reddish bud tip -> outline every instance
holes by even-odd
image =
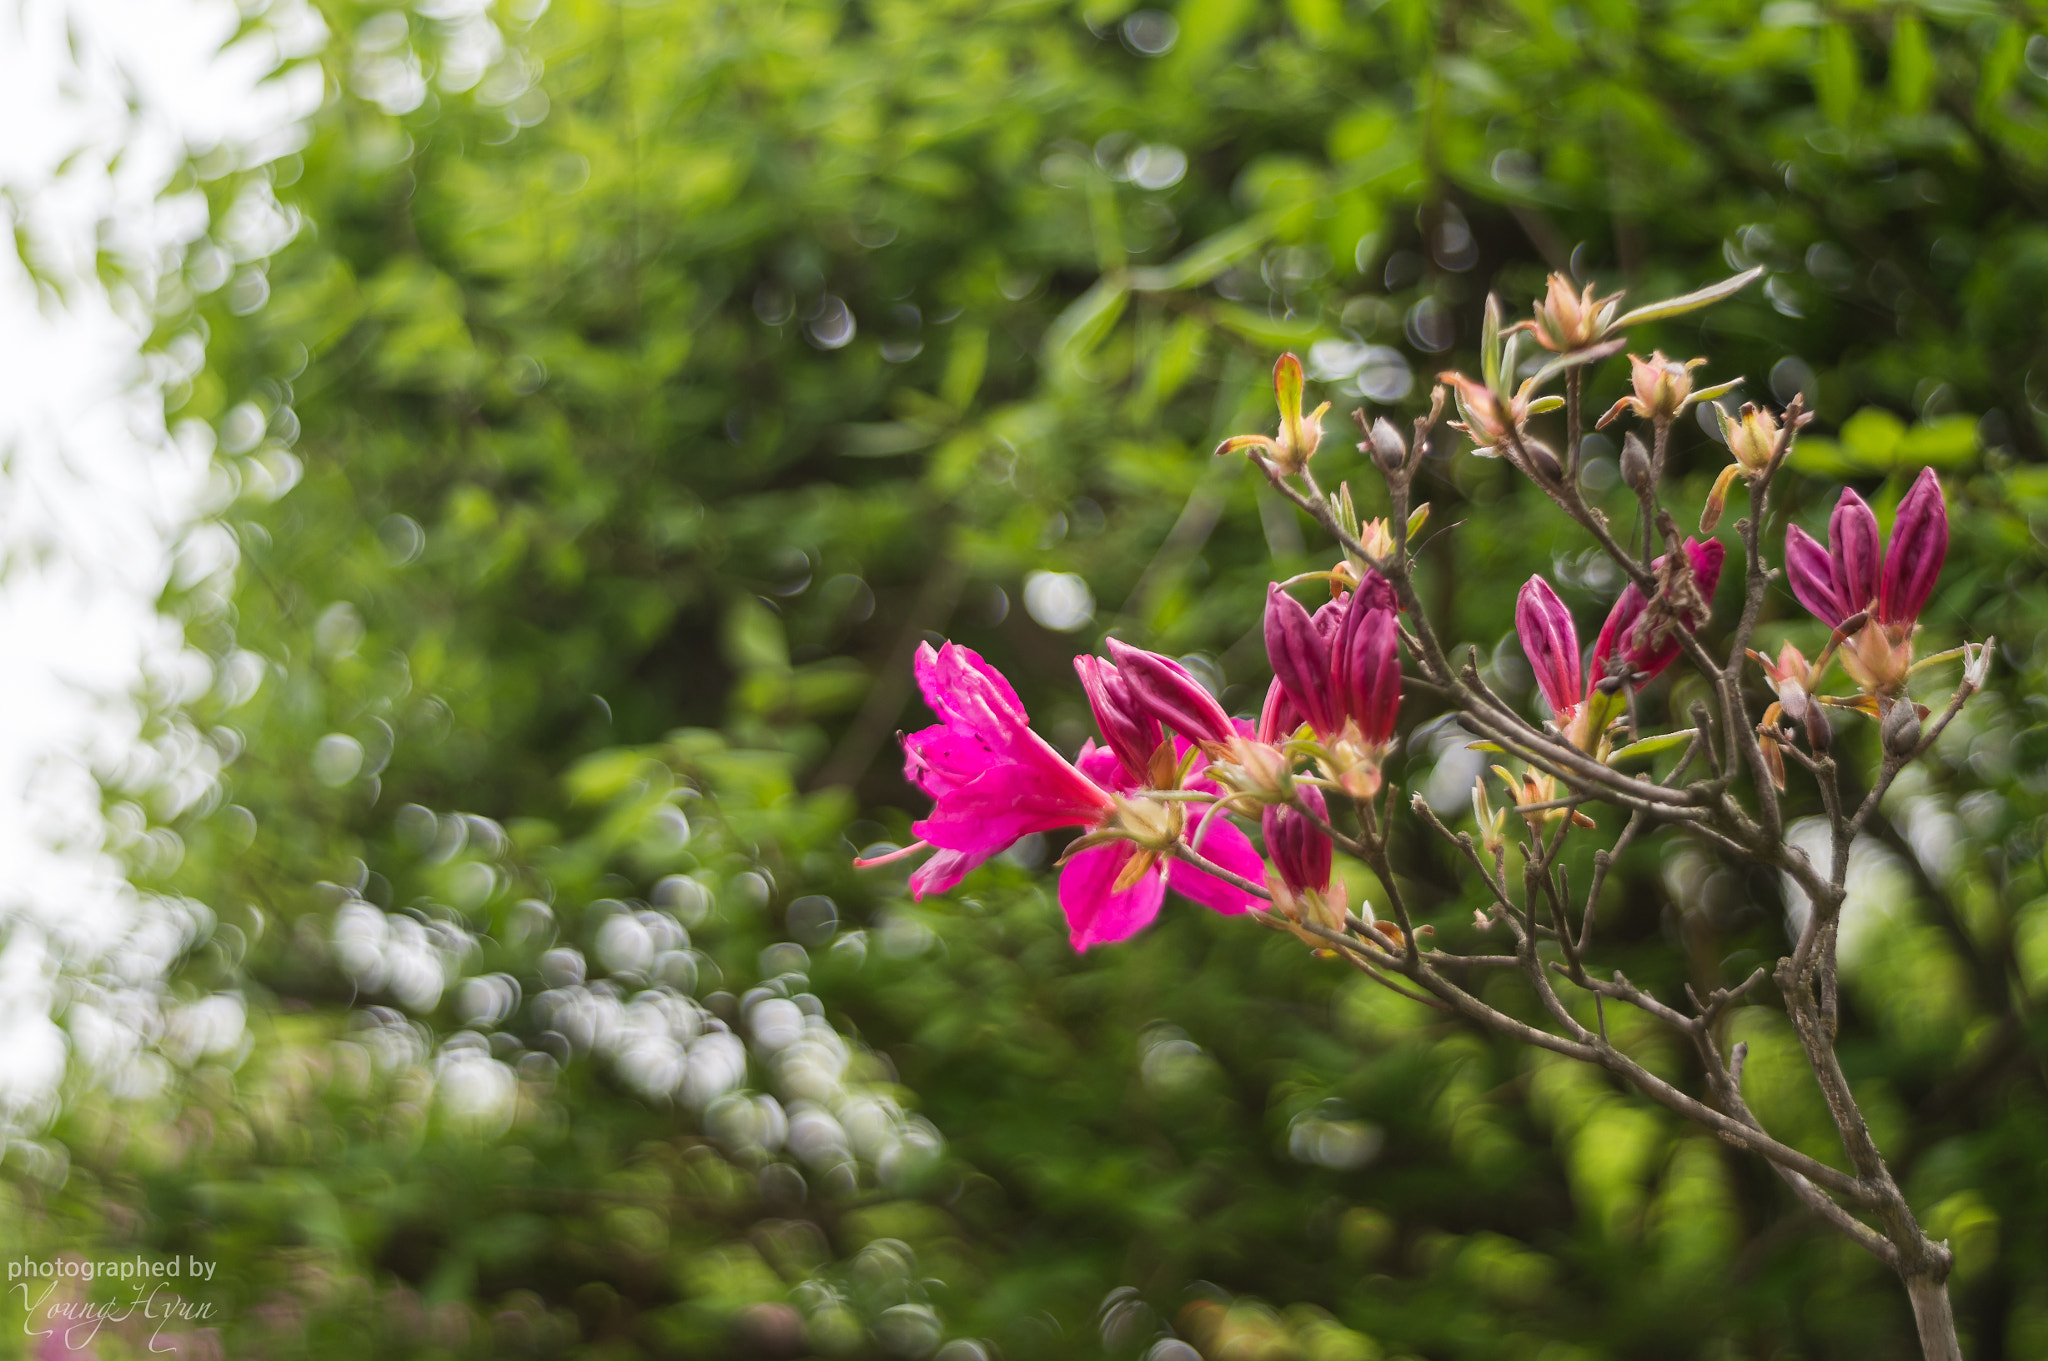
[[[1397,647],[1397,631],[1394,612],[1369,605],[1362,591],[1353,595],[1334,654],[1332,678],[1339,701],[1347,715],[1357,722],[1365,741],[1383,748],[1392,738],[1400,697],[1401,677]]]
[[[1834,595],[1846,614],[1865,609],[1877,596],[1883,556],[1876,517],[1860,496],[1852,489],[1845,488],[1830,519],[1828,548]]]
[[[1276,583],[1270,586],[1263,631],[1274,675],[1293,707],[1322,735],[1331,736],[1342,725],[1330,686],[1330,645],[1302,605]]]
[[[1802,528],[1796,525],[1788,528],[1785,549],[1785,568],[1788,582],[1795,596],[1816,618],[1832,627],[1838,627],[1851,611],[1844,607],[1834,584],[1833,561],[1827,550]]]
[[[1237,732],[1215,697],[1176,661],[1111,638],[1106,643],[1136,703],[1160,723],[1171,728],[1191,742],[1228,742]]]
[[[1099,658],[1083,654],[1073,660],[1104,740],[1130,773],[1141,776],[1164,739],[1160,721],[1134,695],[1126,677],[1115,666]]]
[[[1522,589],[1517,599],[1516,626],[1522,646],[1534,671],[1539,686],[1554,712],[1563,713],[1580,703],[1583,685],[1578,643],[1572,617],[1547,581],[1540,576],[1532,576]]]
[[[1894,524],[1878,597],[1877,619],[1884,625],[1911,625],[1926,605],[1945,560],[1948,537],[1948,519],[1942,491],[1934,469],[1924,469],[1900,505]]]
[[[1297,894],[1307,891],[1321,892],[1329,887],[1333,865],[1333,853],[1330,841],[1315,824],[1290,805],[1269,805],[1262,814],[1262,826],[1268,858],[1284,884]],[[1295,787],[1300,800],[1318,816],[1327,821],[1327,805],[1320,791],[1310,785],[1299,785]]]

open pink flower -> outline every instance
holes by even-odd
[[[916,898],[950,889],[967,873],[1023,836],[1070,826],[1094,826],[1115,809],[1109,794],[1029,728],[1027,714],[1009,682],[970,649],[949,642],[938,650],[922,644],[914,662],[919,688],[942,722],[903,737],[906,778],[935,800],[932,815],[912,825],[919,842],[889,856],[858,863],[875,864],[929,847],[939,851],[911,876],[910,886]]]
[[[1028,727],[1028,716],[1010,684],[972,650],[949,642],[939,649],[921,646],[914,665],[921,692],[942,721],[903,738],[907,778],[935,800],[932,815],[912,825],[919,842],[857,865],[882,864],[930,848],[936,851],[910,878],[915,897],[950,890],[971,870],[1026,835],[1068,827],[1100,828],[1118,812],[1112,796],[1145,788],[1147,761],[1159,730],[1117,666],[1091,657],[1076,662],[1110,746],[1085,745],[1077,764],[1069,763]],[[1167,886],[1222,913],[1243,912],[1254,904],[1253,896],[1174,859],[1127,877],[1137,846],[1120,840],[1082,851],[1067,861],[1059,892],[1075,948],[1125,939],[1156,917]],[[1243,833],[1209,805],[1195,805],[1184,835],[1209,860],[1256,883],[1264,878],[1264,863]],[[1199,773],[1205,762],[1197,755],[1185,788],[1221,792]],[[1177,754],[1187,755],[1187,743],[1176,740]]]
[[[1156,918],[1167,888],[1217,912],[1235,915],[1260,904],[1254,896],[1177,859],[1160,859],[1119,889],[1141,851],[1134,843],[1121,841],[1093,847],[1073,855],[1062,870],[1059,896],[1075,950],[1125,940]],[[1246,835],[1212,804],[1188,804],[1183,838],[1208,861],[1251,882],[1264,882],[1266,865]],[[1120,794],[1136,791],[1147,784],[1144,775],[1125,766],[1112,749],[1088,743],[1079,755],[1078,766],[1092,779]],[[1197,752],[1183,788],[1220,795],[1221,788],[1200,773],[1208,762]],[[1176,754],[1186,758],[1191,744],[1175,738]],[[1248,724],[1238,728],[1248,735]]]

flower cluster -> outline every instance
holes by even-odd
[[[1389,482],[1398,519],[1361,521],[1348,486],[1325,496],[1310,471],[1328,404],[1305,412],[1301,363],[1287,354],[1274,367],[1278,433],[1231,437],[1217,451],[1241,453],[1321,518],[1344,550],[1333,566],[1268,586],[1262,631],[1272,678],[1256,723],[1233,716],[1182,663],[1115,638],[1073,662],[1099,731],[1070,762],[1037,734],[1010,683],[972,651],[953,642],[918,652],[916,678],[939,723],[903,737],[907,779],[934,801],[910,845],[862,864],[931,851],[909,881],[916,896],[942,892],[1025,835],[1073,829],[1061,861],[1059,897],[1076,949],[1126,939],[1157,917],[1168,889],[1223,914],[1255,913],[1316,943],[1362,929],[1381,945],[1405,936],[1349,900],[1336,871],[1338,850],[1367,860],[1387,888],[1385,766],[1397,746],[1404,655],[1427,661],[1402,617],[1415,602],[1409,541],[1429,507],[1408,508],[1406,492],[1447,389],[1411,447],[1389,422],[1360,419],[1360,452]],[[1703,641],[1727,554],[1722,541],[1701,536],[1644,563],[1609,545],[1629,577],[1587,653],[1561,595],[1541,574],[1530,577],[1515,599],[1515,627],[1550,719],[1491,749],[1521,754],[1525,768],[1493,767],[1529,825],[1593,823],[1577,806],[1588,797],[1544,744],[1604,765],[1619,760],[1615,736],[1625,723],[1630,746],[1662,749],[1681,737],[1639,742],[1637,695],[1684,653],[1718,677]],[[1823,545],[1795,525],[1785,539],[1785,576],[1796,599],[1835,632],[1815,663],[1787,643],[1774,661],[1752,652],[1775,696],[1756,735],[1773,781],[1782,786],[1787,723],[1818,753],[1832,741],[1823,705],[1843,705],[1886,717],[1914,667],[1912,636],[1946,553],[1946,508],[1931,470],[1903,498],[1887,549],[1872,511],[1854,491],[1842,491]],[[1570,512],[1576,434],[1568,434],[1563,460],[1527,428],[1530,419],[1567,403],[1539,393],[1546,381],[1621,352],[1620,325],[1703,306],[1748,281],[1747,275],[1684,298],[1618,315],[1619,302],[1553,279],[1532,320],[1507,328],[1489,300],[1481,379],[1445,373],[1477,452],[1503,457]],[[1652,430],[1655,459],[1630,435],[1645,532],[1667,441],[1679,414],[1736,386],[1694,387],[1695,360],[1680,364],[1630,355],[1630,389],[1598,423],[1631,415]],[[1797,403],[1782,419],[1751,404],[1723,424],[1733,462],[1715,486],[1701,534],[1711,530],[1733,476],[1762,495],[1807,416]],[[1505,854],[1504,812],[1495,813],[1482,780],[1473,791],[1480,847]],[[1837,653],[1863,695],[1833,700],[1815,690]],[[1559,356],[1516,384],[1518,332]],[[1437,660],[1432,692],[1464,698],[1463,682]],[[1313,610],[1293,593],[1309,582],[1328,597]],[[1341,808],[1355,835],[1334,826]]]
[[[1584,475],[1586,384],[1598,366],[1627,352],[1625,329],[1706,306],[1755,281],[1760,269],[1635,310],[1554,276],[1532,319],[1511,327],[1490,297],[1479,338],[1479,377],[1446,371],[1412,437],[1356,411],[1363,465],[1385,487],[1385,518],[1365,519],[1347,483],[1327,492],[1317,476],[1328,404],[1305,411],[1302,365],[1287,354],[1274,367],[1278,431],[1223,440],[1335,541],[1328,565],[1267,585],[1262,632],[1272,676],[1255,723],[1234,715],[1181,663],[1114,638],[1074,663],[1100,732],[1069,762],[1036,735],[1011,686],[971,651],[952,643],[919,653],[918,679],[940,722],[904,738],[909,779],[934,800],[909,849],[933,852],[910,879],[913,893],[940,892],[1023,835],[1068,828],[1058,895],[1076,949],[1126,939],[1158,916],[1168,889],[1221,913],[1246,915],[1422,1004],[1593,1065],[1775,1163],[1805,1198],[1906,1276],[1917,1307],[1946,1271],[1946,1249],[1925,1238],[1890,1174],[1870,1174],[1867,1124],[1833,1054],[1838,937],[1852,846],[1907,764],[1923,755],[1987,677],[1991,642],[1916,656],[1916,635],[1947,555],[1948,507],[1936,474],[1922,470],[1897,504],[1889,534],[1857,491],[1841,489],[1822,540],[1792,525],[1776,565],[1761,532],[1809,411],[1801,394],[1776,413],[1753,403],[1719,419],[1727,457],[1688,539],[1663,501],[1666,465],[1685,412],[1734,388],[1696,386],[1697,361],[1629,354],[1629,387],[1597,424],[1628,420],[1612,494]],[[1474,482],[1524,478],[1619,570],[1623,584],[1587,650],[1563,595],[1537,574],[1514,597],[1514,625],[1548,714],[1535,720],[1471,651],[1445,643],[1426,609],[1418,482],[1442,477],[1433,441],[1453,400],[1458,431],[1496,465],[1459,470]],[[1732,986],[1688,988],[1691,1014],[1588,961],[1607,872],[1640,832],[1662,828],[1735,863],[1782,878],[1809,904],[1787,957]],[[1743,1047],[1722,1050],[1717,1020],[1771,976],[1846,1147],[1863,1147],[1854,1177],[1773,1138],[1738,1100]],[[1396,801],[1397,767],[1404,689],[1418,692],[1439,736],[1462,731],[1498,760],[1470,788],[1472,830],[1452,830],[1437,794]],[[1409,828],[1439,838],[1478,902],[1470,924],[1423,920],[1411,894],[1389,848]],[[1607,1039],[1607,1011],[1625,1005],[1678,1028],[1709,1078],[1693,1096]],[[1839,740],[1828,715],[1839,709],[1875,719],[1877,768],[1851,798],[1844,765],[1872,745]],[[1789,640],[1772,657],[1751,648],[1760,629],[1801,631],[1793,600],[1829,631],[1812,661]],[[1919,673],[1960,656],[1964,672],[1938,718],[1908,692]],[[1836,853],[1825,867],[1788,830],[1817,808]],[[1683,657],[1696,690],[1661,699],[1648,688]],[[1739,607],[1716,614],[1716,595],[1732,549],[1739,554]],[[1738,481],[1750,503],[1727,546],[1713,536]],[[1587,845],[1598,807],[1622,811],[1626,822],[1600,845]],[[1363,871],[1384,901],[1386,920],[1345,885]],[[1518,971],[1511,1012],[1479,981]],[[1452,929],[1510,938],[1464,954]],[[1822,693],[1837,657],[1856,693]],[[1460,604],[1481,615],[1494,603],[1483,586]],[[1794,764],[1813,778],[1812,791],[1788,790]],[[1655,731],[1683,706],[1693,726]],[[1520,362],[1524,338],[1545,352]]]

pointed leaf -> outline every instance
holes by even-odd
[[[1678,747],[1691,740],[1698,732],[1694,727],[1644,738],[1614,750],[1608,758],[1608,764],[1613,765],[1625,760],[1654,755]]]
[[[1706,306],[1731,296],[1767,273],[1761,264],[1730,278],[1691,293],[1649,304],[1623,314],[1612,323],[1617,328],[1668,318]]]
[[[1626,337],[1614,336],[1593,345],[1558,356],[1539,369],[1527,382],[1534,387],[1540,387],[1569,368],[1595,363],[1622,352],[1626,347]]]
[[[1164,265],[1131,270],[1127,277],[1132,290],[1144,292],[1167,291],[1197,287],[1208,282],[1237,260],[1262,245],[1277,229],[1277,219],[1261,215],[1207,237]]]

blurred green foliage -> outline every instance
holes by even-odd
[[[890,734],[923,723],[907,660],[927,636],[966,641],[1015,678],[1041,729],[1071,751],[1088,729],[1068,658],[1110,630],[1191,659],[1242,712],[1264,691],[1257,616],[1266,581],[1317,561],[1311,528],[1210,447],[1269,423],[1272,356],[1295,347],[1338,408],[1419,410],[1435,369],[1463,361],[1488,288],[1520,308],[1552,268],[1652,297],[1765,263],[1764,288],[1633,337],[1779,401],[1805,390],[1823,418],[1794,460],[1805,524],[1851,479],[1884,512],[1922,464],[1943,470],[1957,530],[1929,633],[2003,640],[1992,686],[1885,810],[1847,963],[1843,1058],[1917,1207],[1958,1249],[1957,1307],[1971,1356],[2048,1357],[2048,879],[2043,865],[2048,371],[2048,47],[2035,8],[1966,0],[1885,6],[1184,0],[1178,7],[813,1],[385,6],[322,0],[330,94],[300,151],[261,167],[194,161],[217,226],[159,298],[171,383],[172,426],[217,441],[214,514],[191,532],[167,600],[208,674],[155,696],[154,756],[106,774],[115,846],[180,935],[165,1024],[109,1072],[81,1063],[51,1130],[9,1152],[0,1221],[23,1256],[186,1253],[220,1264],[208,1298],[229,1355],[1134,1357],[1169,1333],[1223,1359],[1911,1356],[1905,1301],[1882,1268],[1798,1212],[1768,1172],[1580,1070],[1448,1024],[1250,927],[1176,905],[1139,941],[1074,957],[1031,843],[931,904],[847,862],[914,816]],[[1472,640],[1497,685],[1530,690],[1509,633],[1513,584],[1541,569],[1590,620],[1620,585],[1499,466],[1444,440],[1425,568],[1449,637]],[[1669,839],[1631,852],[1603,905],[1603,960],[1667,994],[1738,979],[1784,947],[1783,890]],[[1818,1157],[1840,1156],[1781,1014],[1765,999],[1735,1016],[1758,1113]],[[1400,781],[1456,812],[1475,766],[1417,696]],[[1403,869],[1447,942],[1473,902],[1449,860],[1416,841]],[[119,980],[80,979],[63,1018],[75,1037],[110,1014]],[[1674,453],[1695,505],[1724,455],[1689,428]],[[1622,1039],[1681,1079],[1690,1057],[1647,1030]],[[1778,590],[1764,638],[1819,638]],[[1345,439],[1321,461],[1374,496]],[[1589,486],[1611,495],[1613,448],[1595,449]],[[1596,410],[1621,387],[1619,359],[1592,386]]]

